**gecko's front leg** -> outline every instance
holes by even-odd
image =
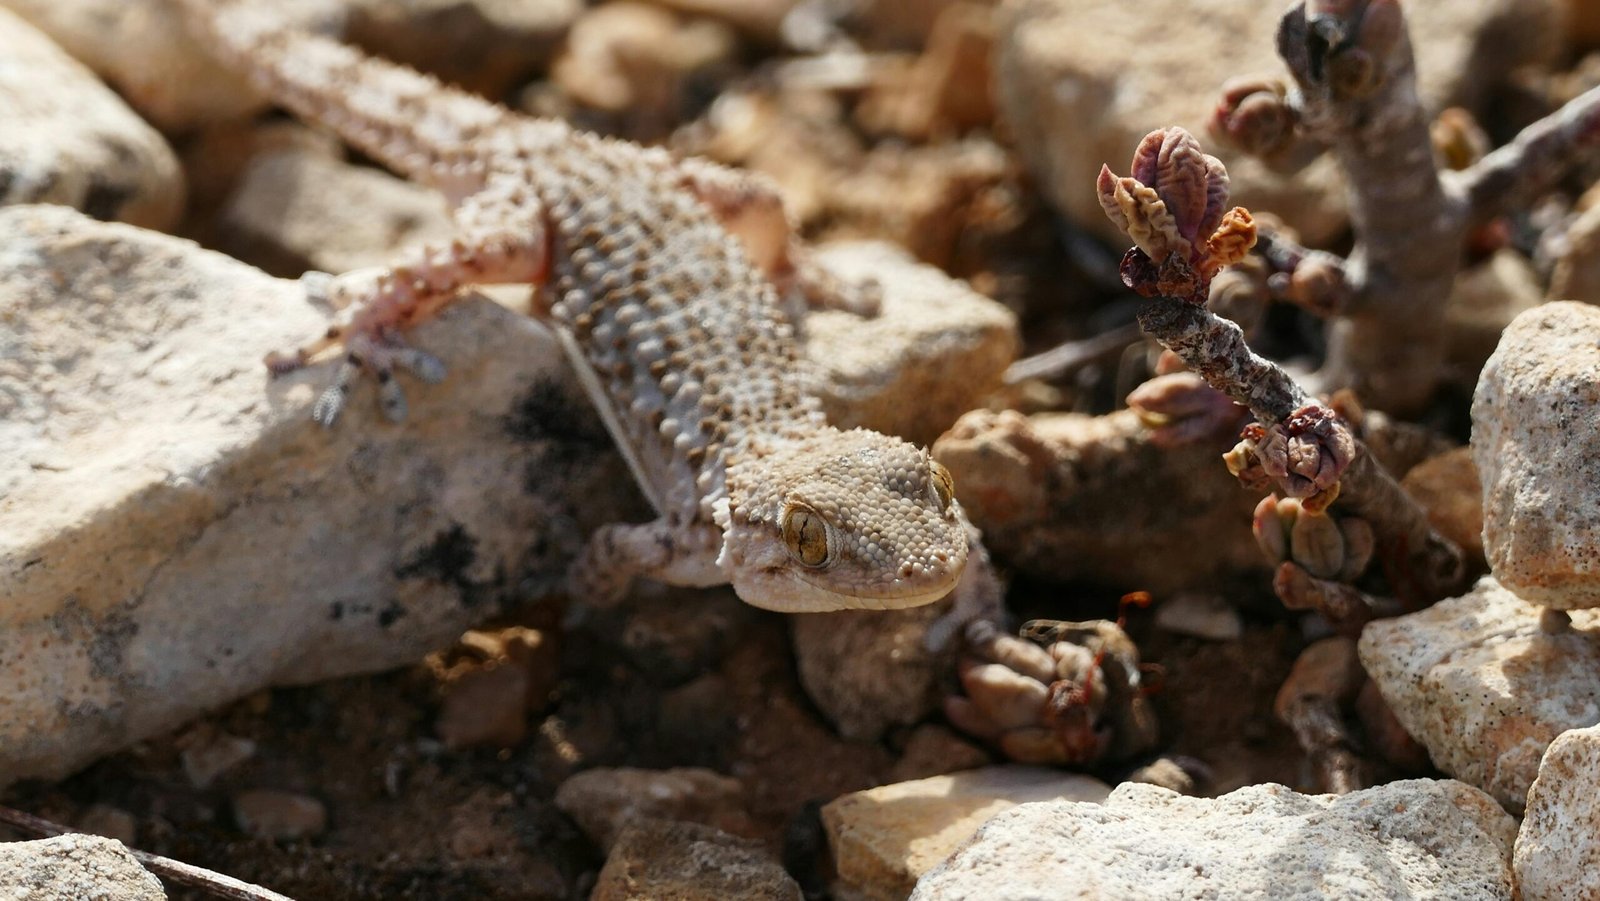
[[[641,577],[671,585],[702,587],[724,584],[728,581],[716,563],[722,544],[722,531],[714,525],[694,523],[686,524],[664,518],[641,524],[618,523],[601,526],[568,569],[568,591],[573,598],[597,607],[611,606],[624,596],[635,578]]]
[[[393,374],[401,368],[432,384],[444,378],[444,366],[434,357],[404,344],[402,330],[426,320],[453,301],[467,284],[542,283],[548,271],[549,247],[541,210],[526,198],[519,205],[464,205],[456,219],[471,226],[450,243],[431,243],[408,249],[393,265],[334,276],[312,272],[302,279],[309,296],[337,310],[324,335],[294,350],[269,354],[265,362],[274,376],[300,369],[329,348],[342,347],[345,356],[333,383],[320,395],[312,417],[325,426],[336,420],[359,374],[369,373],[378,381],[382,411],[393,422],[405,418],[405,399]]]

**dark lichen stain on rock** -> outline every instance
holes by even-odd
[[[388,628],[405,615],[407,611],[395,601],[390,601],[378,614],[377,621],[381,628]]]
[[[515,403],[505,422],[506,431],[513,439],[524,442],[555,441],[564,444],[609,448],[611,442],[597,413],[583,399],[558,379],[539,379]]]
[[[453,523],[448,529],[439,533],[432,542],[410,561],[401,564],[393,571],[397,579],[423,578],[460,586],[465,586],[471,583],[465,574],[475,561],[477,541],[458,523]]]

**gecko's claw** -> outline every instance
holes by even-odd
[[[324,427],[331,427],[343,410],[351,388],[360,370],[360,365],[355,359],[347,359],[340,366],[334,381],[319,396],[313,407],[312,414],[313,420]]]
[[[396,368],[402,370],[429,384],[437,384],[445,378],[446,368],[438,358],[426,352],[405,345],[398,335],[388,332],[376,335],[352,335],[345,338],[347,353],[332,383],[318,398],[313,407],[312,419],[325,427],[331,426],[343,410],[360,373],[365,369],[377,380],[380,409],[387,420],[398,423],[407,417],[408,405],[402,389],[395,377]],[[308,353],[301,351],[269,356],[268,366],[276,376],[304,366]]]

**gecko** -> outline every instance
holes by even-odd
[[[831,427],[809,383],[796,325],[802,305],[871,308],[870,291],[838,282],[807,257],[774,186],[751,174],[578,130],[562,121],[524,116],[401,65],[368,56],[336,40],[283,24],[265,4],[236,0],[181,0],[195,32],[215,55],[292,113],[328,128],[381,164],[444,194],[458,230],[453,240],[406,249],[388,266],[336,275],[307,273],[307,293],[336,310],[325,333],[295,349],[269,354],[267,367],[278,376],[331,356],[340,358],[335,377],[313,406],[314,419],[331,426],[364,376],[374,380],[383,416],[398,423],[407,410],[397,372],[434,384],[445,376],[441,362],[405,341],[404,331],[452,303],[469,284],[521,283],[535,287],[532,314],[553,332],[657,516],[652,522],[606,524],[593,533],[568,570],[568,593],[598,607],[616,602],[637,578],[696,587],[729,584],[746,604],[784,612],[905,608],[939,601],[962,582],[975,534],[955,497],[951,476],[925,449],[875,431]]]

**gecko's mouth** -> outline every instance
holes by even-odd
[[[878,592],[861,592],[839,591],[808,579],[803,574],[787,569],[771,569],[750,583],[735,582],[734,587],[741,598],[753,606],[785,613],[824,612],[847,610],[896,610],[926,605],[942,599],[955,589],[961,570],[954,567],[948,577],[922,588],[905,584],[891,585]]]

